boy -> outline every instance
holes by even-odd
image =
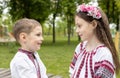
[[[11,74],[12,78],[48,78],[46,74],[46,68],[39,57],[38,53],[35,51],[39,50],[43,40],[42,32],[42,28],[40,24],[40,23],[33,19],[24,18],[19,20],[15,23],[13,30],[13,36],[14,36],[16,40],[21,46],[18,50],[18,51],[12,60],[10,64]]]

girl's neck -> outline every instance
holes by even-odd
[[[86,46],[85,47],[86,51],[90,52],[91,51],[95,49],[97,47],[103,44],[97,39],[95,37],[94,39],[88,40]]]

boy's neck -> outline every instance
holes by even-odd
[[[18,51],[30,53],[34,53],[34,52],[21,48],[19,48]]]
[[[20,49],[30,52],[34,53],[34,51],[32,51],[26,48],[21,47]]]

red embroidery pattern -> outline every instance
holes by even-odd
[[[20,52],[27,54],[27,55],[31,61],[32,61],[35,66],[37,73],[38,78],[41,78],[40,69],[40,67],[36,58],[37,65],[36,67],[35,60],[34,62],[35,57],[33,52],[31,52],[21,49],[19,49],[19,53]],[[38,65],[38,69],[37,67]]]
[[[81,70],[85,70],[84,78],[88,78],[88,71],[90,70],[89,74],[90,73],[92,78],[101,78],[99,76],[95,76],[95,71],[98,67],[100,63],[96,63],[95,65],[96,65],[95,69],[93,66],[93,57],[96,53],[99,48],[104,47],[106,46],[104,45],[98,46],[97,48],[90,52],[86,52],[85,48],[84,48],[83,44],[80,44],[80,51],[77,55],[76,52],[75,52],[74,56],[75,62],[71,63],[71,66],[74,70],[74,72],[71,78],[80,78],[80,76]],[[74,69],[75,65],[77,60],[80,60],[78,59],[79,55],[82,59],[82,60],[78,68],[79,69]],[[114,67],[111,67],[111,64],[108,66],[105,65],[107,64],[103,64],[103,67],[107,67],[107,70],[108,68],[111,72],[115,72],[112,70],[110,69]],[[82,69],[84,65],[85,65],[85,69]]]

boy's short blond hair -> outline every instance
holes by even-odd
[[[41,26],[39,22],[33,19],[24,18],[19,20],[15,23],[15,24],[13,28],[13,35],[17,42],[18,40],[19,42],[19,37],[20,33],[24,32],[25,33],[29,34],[36,26]]]

